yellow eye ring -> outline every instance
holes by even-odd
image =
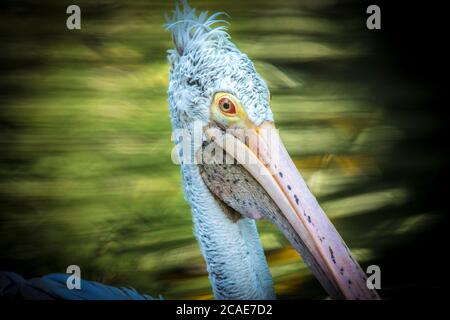
[[[211,119],[220,124],[224,127],[237,126],[241,126],[245,125],[247,117],[245,110],[238,99],[232,94],[228,92],[216,92],[213,98],[213,101],[210,108],[211,114]]]

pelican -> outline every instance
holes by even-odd
[[[277,133],[273,114],[270,107],[271,95],[265,82],[257,72],[251,60],[232,43],[224,25],[215,26],[223,21],[218,19],[220,13],[209,15],[205,11],[199,14],[184,1],[173,12],[166,25],[172,36],[174,48],[168,51],[169,73],[168,102],[185,197],[191,207],[195,235],[205,262],[215,299],[275,299],[276,295],[271,274],[258,233],[255,219],[266,218],[273,222],[296,249],[329,296],[334,299],[379,299],[377,292],[367,288],[365,274],[309,189],[290,157]],[[0,291],[4,294],[18,283],[23,287],[29,286],[50,297],[84,299],[134,299],[149,298],[129,289],[119,289],[83,280],[81,290],[66,290],[64,275],[53,275],[27,282],[17,275],[4,272],[0,277]],[[245,139],[241,139],[239,132],[245,132]],[[216,161],[218,155],[227,162]]]

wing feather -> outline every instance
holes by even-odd
[[[81,280],[81,289],[68,289],[66,284],[69,275],[65,274],[50,274],[43,277],[27,280],[15,273],[11,272],[0,272],[0,299],[41,300],[53,300],[57,299],[68,300],[152,300],[153,298],[148,295],[143,295],[131,288],[118,288],[93,281]]]

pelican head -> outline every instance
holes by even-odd
[[[270,92],[265,82],[256,71],[252,61],[233,44],[223,25],[212,29],[212,25],[222,21],[216,19],[220,13],[209,16],[204,12],[197,17],[194,10],[185,4],[184,11],[176,10],[172,21],[167,26],[172,31],[175,49],[169,51],[168,59],[171,66],[169,89],[169,98],[171,109],[171,116],[175,126],[180,127],[185,127],[196,121],[202,121],[205,125],[209,123],[211,119],[210,107],[216,93],[227,93],[240,103],[251,122],[258,126],[265,121],[273,121],[273,116],[269,104]]]
[[[170,70],[168,97],[173,130],[184,129],[193,134],[196,123],[203,135],[199,143],[193,143],[195,158],[202,149],[202,162],[180,162],[185,196],[192,208],[195,232],[205,259],[215,298],[271,299],[275,297],[272,280],[256,229],[254,218],[267,218],[276,224],[303,258],[323,287],[332,298],[363,299],[378,298],[376,291],[367,289],[365,275],[345,244],[309,190],[276,133],[273,115],[270,105],[271,96],[268,86],[257,72],[252,61],[233,44],[224,26],[213,27],[219,22],[217,13],[210,16],[205,12],[198,14],[183,0],[183,8],[177,7],[166,26],[171,31],[174,48],[168,51]],[[204,150],[211,146],[234,161],[224,163],[208,162],[211,153],[204,154]],[[239,138],[236,132],[246,131],[244,140]]]

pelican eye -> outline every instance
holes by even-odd
[[[223,97],[218,101],[218,105],[221,111],[227,115],[232,115],[236,114],[236,107],[234,103],[229,99],[225,97]]]

